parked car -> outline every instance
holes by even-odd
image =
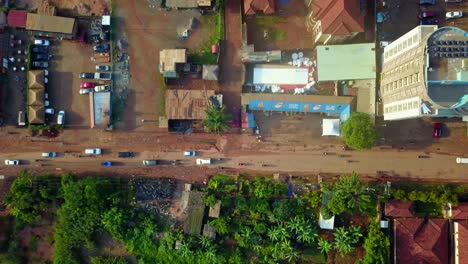
[[[458,164],[464,163],[468,163],[468,158],[464,157],[466,158],[462,157],[457,157],[456,159],[456,163],[460,163]]]
[[[48,114],[53,115],[55,112],[54,108],[45,108],[45,113]]]
[[[109,167],[113,165],[111,161],[105,161],[101,163],[102,166]]]
[[[81,88],[79,91],[79,93],[83,95],[84,94],[88,94],[92,91],[94,90],[87,88]]]
[[[94,79],[94,73],[91,73],[83,72],[81,73],[80,74],[80,78],[83,79]]]
[[[47,107],[51,106],[50,105],[50,101],[46,100],[44,102],[44,106]]]
[[[94,78],[100,80],[111,80],[112,76],[112,74],[110,73],[97,72],[94,74]]]
[[[94,91],[97,92],[103,92],[110,91],[110,85],[97,85],[99,86],[95,86]]]
[[[43,68],[48,68],[49,64],[48,66],[48,62],[40,61],[36,61],[32,62],[32,64],[34,67]]]
[[[123,158],[127,158],[134,157],[134,153],[132,152],[118,152],[118,157]]]
[[[432,134],[433,138],[440,138],[442,135],[442,124],[440,123],[434,123],[433,126],[433,132]]]
[[[448,19],[459,18],[463,16],[463,15],[462,11],[453,11],[449,12],[446,12],[446,19]]]
[[[143,160],[143,165],[146,166],[153,166],[157,165],[158,161],[157,163],[157,160]]]
[[[64,125],[65,117],[65,112],[64,110],[60,110],[58,114],[57,120],[57,124],[60,125]]]
[[[420,19],[433,17],[435,16],[435,12],[431,11],[420,11],[418,14],[418,18],[420,18]]]
[[[44,98],[47,99],[49,98],[48,93],[44,93]]]
[[[459,3],[463,1],[464,0],[445,0],[446,3]]]
[[[94,88],[95,86],[95,84],[90,82],[81,82],[80,84],[80,88]]]
[[[98,148],[89,148],[85,149],[85,154],[90,155],[101,155],[102,153],[102,149]]]
[[[111,66],[107,65],[96,65],[96,70],[101,71],[109,71],[111,70]]]
[[[434,5],[436,4],[436,0],[419,0],[419,4],[422,5]]]
[[[194,151],[184,151],[184,156],[196,156],[196,152]]]
[[[52,55],[42,54],[33,54],[32,56],[34,60],[51,60],[49,59],[53,56]]]
[[[47,76],[49,75],[49,73],[47,69],[44,70],[44,75]]]
[[[93,50],[96,52],[105,52],[109,50],[109,45],[104,43],[105,44],[100,44],[93,47]]]
[[[5,165],[10,166],[15,166],[20,164],[20,161],[18,160],[5,160]]]
[[[55,152],[44,152],[40,155],[44,158],[48,158],[57,157],[57,153]]]
[[[46,46],[50,46],[50,42],[49,40],[37,39],[35,41],[34,39],[34,43],[35,45]]]
[[[35,46],[37,47],[33,47],[32,50],[33,53],[43,53],[47,54],[48,52],[48,47],[46,46]]]
[[[199,165],[207,165],[211,164],[211,159],[209,158],[200,158],[196,159],[196,164]]]
[[[25,112],[21,111],[19,111],[18,114],[18,126],[25,126],[26,124],[26,117]]]
[[[425,19],[421,19],[420,21],[420,25],[436,25],[438,24],[438,20],[433,18],[429,18]]]

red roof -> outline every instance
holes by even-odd
[[[320,20],[322,33],[328,34],[345,36],[355,32],[364,32],[364,22],[365,12],[360,9],[360,0],[317,0],[313,2],[313,12],[315,19]]]
[[[466,221],[457,221],[454,223],[458,224],[458,241],[456,241],[458,244],[458,263],[468,263],[468,251],[466,250],[468,247],[468,220],[464,220]]]
[[[452,208],[452,219],[468,219],[468,203],[461,203],[457,206]]]
[[[244,13],[247,15],[253,15],[257,13],[258,12],[262,12],[265,14],[273,14],[275,11],[275,0],[244,0]]]
[[[448,246],[449,240],[449,226],[448,221],[441,219],[430,219],[426,220],[421,218],[407,218],[403,219],[395,219],[394,222],[395,233],[396,263],[415,264],[448,264],[449,262]]]
[[[408,217],[413,217],[412,209],[413,205],[413,203],[409,201],[391,200],[385,204],[385,215],[389,217],[401,218]]]
[[[8,14],[7,20],[8,22],[8,26],[13,27],[21,28],[25,28],[26,26],[27,15],[27,11],[21,10],[10,10]]]

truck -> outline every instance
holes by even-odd
[[[94,78],[98,80],[111,80],[112,75],[111,74],[111,73],[96,72],[94,75]]]
[[[196,160],[196,164],[199,165],[210,165],[211,163],[211,158],[199,158],[197,159]]]
[[[468,164],[468,157],[457,157],[456,159],[456,163],[460,163],[459,164],[463,163]]]

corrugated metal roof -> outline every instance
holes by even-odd
[[[13,27],[24,28],[26,27],[27,15],[27,11],[21,10],[12,10],[8,12],[8,19],[7,17],[8,22],[8,26]]]
[[[317,47],[317,61],[318,81],[331,81],[346,80],[369,79],[376,79],[376,68],[375,47],[375,43],[366,43],[364,44],[332,45],[322,45]]]
[[[194,8],[198,7],[198,3],[197,0],[166,0],[166,7],[177,8]]]
[[[40,15],[31,13],[27,13],[26,29],[31,30],[49,32],[61,33],[68,34],[72,34],[74,29],[75,19],[73,18],[69,18],[56,16]]]

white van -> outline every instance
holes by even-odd
[[[89,149],[85,149],[85,154],[90,155],[100,155],[102,154],[102,150],[99,148],[87,148]]]
[[[60,125],[64,125],[65,111],[61,110],[62,111],[59,111],[57,119],[57,124]]]
[[[209,158],[200,158],[196,159],[196,164],[199,165],[210,165],[211,163],[211,159]]]
[[[18,126],[25,126],[26,124],[25,117],[25,113],[23,111],[19,111],[18,116]]]
[[[460,163],[459,164],[463,163],[468,164],[468,158],[461,157],[457,157],[456,159],[456,163]]]

